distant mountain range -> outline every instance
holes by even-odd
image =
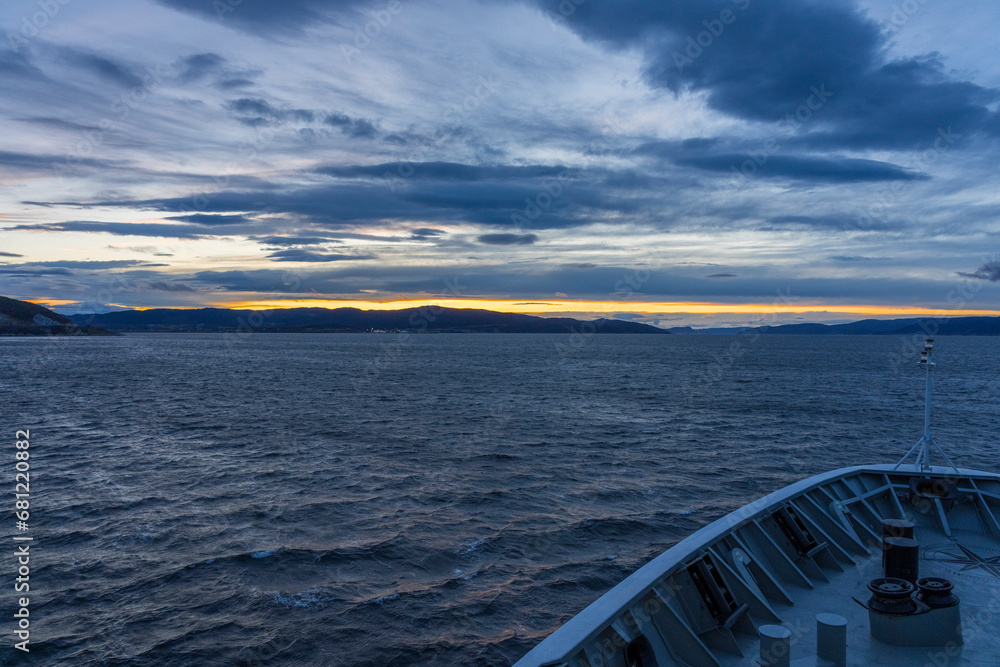
[[[107,331],[91,325],[80,326],[69,318],[36,304],[0,296],[0,335],[112,335]]]
[[[911,318],[888,320],[869,319],[845,324],[831,325],[812,323],[742,328],[709,328],[675,327],[667,329],[625,320],[602,319],[587,321],[570,318],[550,318],[477,309],[426,307],[387,311],[350,308],[294,308],[257,311],[212,308],[135,310],[63,316],[36,304],[0,296],[0,334],[37,335],[111,335],[116,332],[336,332],[401,331],[439,333],[482,333],[644,334],[717,335],[721,334],[766,335],[965,335],[985,336],[1000,335],[1000,317]]]
[[[86,314],[71,315],[70,319],[81,325],[95,325],[116,332],[162,332],[175,331],[198,332],[330,332],[403,331],[445,333],[588,333],[609,334],[615,333],[668,334],[666,330],[645,324],[620,320],[601,319],[585,321],[569,318],[549,318],[477,309],[460,309],[433,307],[386,311],[367,311],[354,308],[297,308],[254,311],[210,308],[189,310],[171,309],[133,310],[92,315]]]
[[[983,336],[1000,335],[1000,317],[980,317],[911,318],[888,320],[869,319],[845,324],[830,325],[814,323],[809,323],[743,328],[731,328],[693,329],[689,327],[677,327],[669,329],[674,334],[734,334],[833,335],[962,335]]]

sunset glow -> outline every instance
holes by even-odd
[[[385,301],[303,299],[216,303],[215,307],[256,310],[299,307],[342,308],[356,308],[364,310],[393,310],[434,306],[454,308],[472,308],[541,315],[581,313],[693,314],[747,314],[751,315],[813,313],[847,314],[877,317],[929,316],[934,317],[957,316],[1000,316],[1000,310],[972,309],[942,309],[902,306],[803,304],[739,304],[676,302],[608,301],[555,301],[533,302],[506,300],[450,299],[424,299]]]

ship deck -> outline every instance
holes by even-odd
[[[983,534],[970,531],[954,531],[950,540],[938,531],[917,526],[914,536],[921,544],[920,575],[942,577],[952,581],[959,596],[965,645],[958,647],[901,647],[889,646],[873,639],[869,633],[868,611],[852,598],[866,602],[870,595],[867,589],[868,582],[882,576],[881,554],[856,559],[858,565],[845,568],[844,573],[828,573],[830,582],[814,582],[814,589],[796,588],[789,590],[795,605],[776,607],[782,625],[792,630],[791,655],[793,666],[811,667],[831,664],[816,659],[817,642],[815,617],[817,613],[834,613],[848,620],[848,665],[935,667],[964,665],[979,667],[1000,666],[1000,564],[988,569],[990,557],[1000,563],[1000,545],[996,539],[983,539]],[[725,654],[718,656],[722,667],[752,664],[747,658],[755,658],[759,652],[759,640],[749,635],[737,635],[744,657]]]
[[[730,666],[759,664],[761,626],[781,626],[790,631],[790,660],[793,667],[836,664],[817,658],[817,614],[835,614],[847,620],[847,665],[1000,666],[1000,474],[938,467],[923,471],[913,465],[844,468],[804,480],[752,503],[698,531],[637,571],[556,631],[518,662],[515,667],[599,667]],[[947,643],[931,646],[892,646],[870,636],[868,581],[884,576],[882,557],[882,521],[900,518],[914,523],[913,537],[919,544],[919,577],[939,577],[953,581],[960,605],[963,644]],[[951,499],[915,495],[910,480],[942,480],[958,491]],[[630,647],[633,662],[626,662],[626,648]]]

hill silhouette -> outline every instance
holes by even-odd
[[[397,310],[364,310],[353,308],[296,308],[253,311],[212,308],[196,309],[163,309],[121,311],[94,315],[70,315],[72,321],[97,325],[112,331],[296,332],[339,332],[400,331],[446,333],[622,333],[669,334],[666,330],[645,324],[621,320],[603,319],[584,321],[571,318],[549,318],[479,309],[457,309],[432,306]]]
[[[69,318],[37,304],[0,296],[0,335],[112,335],[110,332],[95,326],[78,324]]]

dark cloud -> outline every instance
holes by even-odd
[[[335,22],[338,16],[357,7],[375,3],[368,0],[338,0],[335,4],[325,0],[284,0],[279,3],[264,2],[259,0],[220,0],[213,2],[202,0],[157,0],[160,4],[213,21],[266,37],[273,37],[277,34],[296,34],[308,27],[327,22]],[[386,7],[384,1],[380,8]]]
[[[18,276],[74,276],[101,275],[104,271],[136,268],[151,269],[168,266],[163,264],[145,262],[140,260],[110,260],[98,261],[61,260],[57,261],[29,262],[17,264],[8,264],[0,265],[0,274]]]
[[[90,132],[101,131],[98,126],[80,124],[75,122],[53,117],[25,117],[23,118],[15,118],[14,120],[53,129],[76,132]]]
[[[645,55],[645,78],[651,85],[672,91],[702,93],[711,108],[748,121],[779,122],[792,115],[792,126],[800,142],[815,148],[929,148],[942,128],[953,127],[966,138],[976,131],[1000,135],[997,114],[988,107],[998,99],[998,92],[949,76],[937,55],[890,60],[887,39],[875,22],[852,4],[799,0],[752,2],[748,0],[680,0],[672,2],[622,1],[574,3],[565,24],[585,38],[619,49],[637,48]],[[536,0],[541,7],[559,17],[562,0]],[[815,90],[823,91],[824,100],[815,97]]]
[[[329,126],[340,130],[345,135],[356,138],[374,138],[378,136],[379,132],[375,122],[368,119],[351,117],[342,113],[330,113],[323,119],[323,123]]]
[[[15,253],[6,252],[0,251],[0,256],[5,257],[11,257],[16,258],[23,257],[23,255]]]
[[[959,272],[959,275],[970,278],[992,282],[1000,282],[1000,262],[994,261],[985,263],[974,272],[970,273],[963,272]]]
[[[197,290],[189,285],[183,283],[175,282],[156,281],[152,282],[144,281],[139,281],[138,286],[147,290],[167,292],[196,292]]]
[[[374,259],[374,255],[357,255],[333,253],[322,253],[301,249],[295,249],[291,248],[272,253],[267,257],[277,261],[286,262],[331,262],[361,260]]]
[[[474,165],[445,162],[393,162],[373,165],[359,165],[339,166],[329,165],[318,167],[315,172],[342,178],[386,178],[384,177],[428,180],[459,181],[504,180],[524,178],[556,177],[570,173],[565,167],[541,165],[507,166]]]
[[[191,225],[156,223],[126,223],[91,221],[69,221],[58,223],[51,223],[43,225],[21,225],[10,228],[11,230],[24,231],[55,232],[82,232],[105,233],[123,236],[156,237],[186,239],[192,239],[215,235],[216,231],[208,227],[198,227]]]
[[[738,277],[737,274],[729,273],[718,273],[714,274],[710,274],[705,276],[705,278],[714,279],[725,279],[734,278]]]
[[[70,48],[62,49],[63,58],[68,62],[82,69],[92,72],[105,80],[126,88],[135,88],[143,85],[143,78],[128,65],[100,55]]]
[[[610,266],[587,269],[510,266],[501,264],[458,265],[390,266],[379,263],[323,266],[301,278],[301,284],[291,283],[286,271],[279,269],[247,271],[205,271],[191,279],[210,288],[237,292],[290,293],[349,294],[369,290],[391,293],[442,293],[446,280],[466,286],[468,294],[515,294],[523,300],[544,300],[559,292],[572,294],[577,298],[603,299],[615,295],[624,276],[633,275],[634,267]],[[862,303],[917,304],[936,307],[926,302],[926,294],[940,294],[941,302],[951,288],[949,282],[908,278],[798,278],[786,275],[767,277],[741,277],[737,280],[709,280],[697,275],[680,275],[667,271],[653,271],[648,279],[634,295],[650,300],[715,300],[737,298],[770,304],[776,293],[791,293],[798,298],[857,299]]]
[[[21,171],[26,171],[36,173],[43,172],[56,173],[60,168],[77,167],[112,169],[120,168],[126,164],[119,161],[73,156],[71,161],[65,154],[61,156],[41,153],[25,153],[0,150],[0,170],[6,167]]]
[[[126,208],[176,212],[191,210],[194,201],[200,200],[199,213],[241,214],[246,211],[265,210],[272,214],[283,214],[310,222],[316,230],[339,231],[343,226],[373,223],[381,224],[388,220],[408,223],[414,220],[439,221],[443,223],[470,223],[494,226],[503,225],[535,230],[573,227],[589,223],[594,212],[609,211],[621,215],[635,214],[647,203],[635,195],[617,196],[585,181],[541,179],[520,181],[516,183],[484,181],[427,181],[418,183],[400,179],[387,185],[383,182],[339,182],[304,188],[213,192],[199,196],[142,200],[104,200],[89,202],[59,202],[69,206]]]
[[[829,259],[836,261],[847,262],[853,262],[876,261],[889,259],[885,257],[853,256],[845,255],[829,256]]]
[[[900,180],[929,180],[928,175],[915,173],[893,164],[865,159],[837,157],[830,158],[783,155],[774,155],[768,157],[761,165],[752,167],[753,175],[765,177],[784,177],[837,183]],[[734,167],[741,170],[744,163],[753,159],[744,154],[733,154],[677,160],[679,164],[696,167],[700,169],[732,173]]]
[[[207,52],[183,57],[174,64],[176,82],[187,85],[192,84],[207,83],[219,90],[226,91],[249,87],[256,85],[254,78],[261,74],[263,70],[235,67],[222,55],[212,52]]]
[[[199,81],[211,75],[216,75],[222,71],[226,63],[226,59],[217,53],[200,53],[183,58],[178,64],[180,70],[178,77],[180,82],[187,83]]]
[[[418,228],[411,230],[411,238],[421,240],[437,237],[446,233],[442,230],[430,228]]]
[[[188,215],[168,217],[167,220],[211,226],[222,225],[251,224],[257,222],[255,219],[242,215],[197,214],[192,214]]]
[[[229,78],[220,80],[216,83],[216,87],[221,90],[231,90],[248,87],[256,85],[256,82],[247,78]]]
[[[312,123],[315,119],[315,114],[311,111],[303,109],[285,108],[276,108],[264,99],[254,98],[241,98],[227,102],[226,107],[241,123],[253,127],[282,124],[287,122],[306,123]]]
[[[809,215],[793,215],[775,216],[767,219],[771,229],[791,227],[808,228],[820,230],[851,231],[883,231],[901,228],[904,224],[886,220],[861,220],[856,216],[837,213],[833,214]],[[763,230],[770,229],[763,226]]]
[[[251,239],[264,245],[275,246],[301,246],[342,243],[340,240],[322,237],[317,237],[305,236],[301,237],[287,236],[268,236],[266,237],[251,237]]]
[[[40,79],[44,78],[44,73],[36,66],[31,61],[27,50],[16,50],[0,48],[0,77],[14,77],[36,79]]]
[[[71,276],[75,274],[72,270],[65,268],[51,268],[20,264],[18,265],[0,265],[0,274],[6,275],[27,277],[38,276]]]
[[[480,235],[477,239],[480,243],[491,245],[529,245],[533,244],[538,240],[538,236],[534,234],[525,234],[521,235],[506,233],[495,233],[491,234]]]
[[[108,260],[100,261],[60,260],[58,261],[30,262],[30,265],[43,267],[96,270],[124,268],[140,266],[159,267],[167,265],[150,263],[140,260]]]
[[[717,139],[696,139],[680,142],[654,142],[645,144],[636,149],[637,154],[667,159],[678,165],[737,176],[787,178],[835,183],[868,182],[899,180],[928,180],[929,176],[889,163],[875,160],[834,156],[802,155],[797,148],[792,155],[777,142],[769,145],[751,145],[741,152],[732,151],[734,142]]]

